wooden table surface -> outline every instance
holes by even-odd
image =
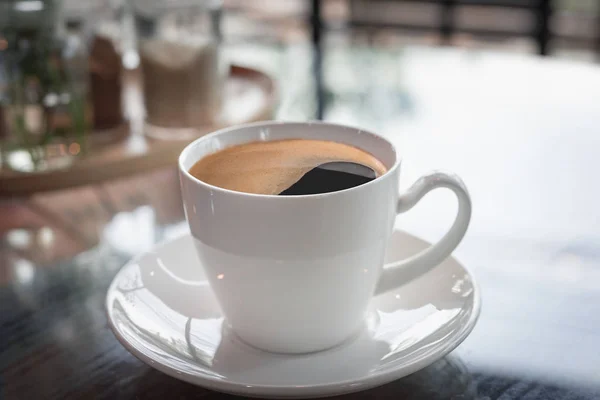
[[[398,143],[404,156],[401,187],[406,187],[430,168],[451,169],[463,177],[472,193],[474,208],[472,226],[455,255],[470,269],[482,287],[483,313],[472,335],[449,356],[415,374],[379,388],[345,397],[349,398],[450,399],[600,399],[600,199],[597,173],[600,169],[600,71],[597,67],[525,57],[447,50],[370,51],[353,47],[331,50],[325,62],[326,119],[379,131]],[[157,399],[234,398],[187,384],[162,374],[133,357],[117,341],[107,327],[103,298],[114,274],[130,257],[186,230],[175,168],[169,168],[115,181],[24,198],[3,198],[0,202],[0,399]],[[442,192],[429,194],[418,207],[398,220],[398,227],[432,241],[441,236],[453,217],[452,196]],[[292,102],[303,92],[282,92],[284,102]]]

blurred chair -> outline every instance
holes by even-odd
[[[572,56],[574,50],[600,56],[600,3],[596,0],[313,0],[313,22],[319,30],[335,31],[345,29],[360,30],[372,34],[383,31],[396,31],[402,35],[425,37],[437,44],[454,45],[463,45],[468,41],[482,43],[484,47],[498,43],[512,43],[513,49],[522,50],[522,46],[515,46],[515,43],[526,43],[525,50],[544,55],[553,55],[563,52]],[[330,5],[344,3],[348,11],[343,14],[343,18],[328,18],[328,9],[335,8]]]
[[[360,0],[350,0],[351,8],[350,25],[354,27],[365,27],[369,28],[384,27],[425,33],[434,31],[439,37],[439,43],[448,45],[460,44],[461,38],[471,37],[486,40],[500,40],[526,38],[535,41],[539,54],[548,54],[549,32],[549,19],[551,12],[550,0],[376,0],[372,1]]]

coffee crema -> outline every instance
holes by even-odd
[[[219,187],[236,191],[256,194],[277,195],[283,192],[297,182],[306,174],[320,165],[331,162],[350,162],[364,165],[372,169],[379,177],[388,171],[384,164],[368,152],[346,144],[331,141],[306,139],[287,139],[274,141],[258,141],[229,147],[204,157],[194,164],[189,171],[191,175],[204,182]]]

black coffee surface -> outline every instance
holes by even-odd
[[[317,167],[309,171],[299,180],[290,187],[279,194],[283,196],[304,195],[318,194],[338,191],[348,189],[365,184],[376,178],[368,177],[348,172],[326,169]]]

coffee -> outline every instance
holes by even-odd
[[[352,146],[333,141],[302,139],[252,142],[227,148],[202,158],[191,167],[190,174],[203,182],[226,189],[248,193],[274,195],[289,195],[312,194],[336,191],[363,184],[375,178],[346,172],[337,168],[318,168],[325,164],[335,162],[345,162],[363,165],[373,170],[376,176],[382,176],[387,170],[384,164],[372,155],[365,151]]]

